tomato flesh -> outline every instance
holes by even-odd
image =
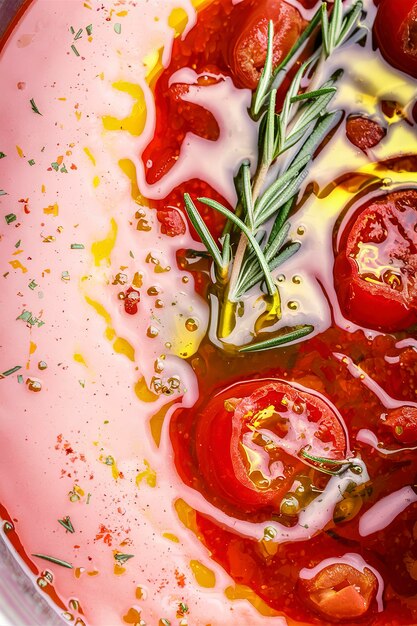
[[[342,311],[347,318],[362,326],[389,332],[407,328],[417,320],[417,191],[409,189],[391,193],[377,198],[359,209],[347,226],[342,235],[334,269],[335,286]]]
[[[382,0],[379,5],[377,14],[374,25],[374,35],[383,56],[393,66],[417,78],[417,0]]]
[[[362,572],[349,564],[340,562],[326,566],[311,579],[299,579],[299,589],[301,598],[305,601],[317,612],[331,621],[347,620],[361,617],[366,613],[377,591],[378,583],[374,574],[366,567]]]
[[[383,138],[386,134],[386,130],[380,126],[377,122],[367,117],[356,115],[350,115],[346,122],[346,136],[351,143],[365,152],[369,149],[375,147]]]
[[[327,403],[317,396],[280,381],[274,381],[260,387],[259,382],[253,382],[237,384],[214,397],[197,417],[196,449],[200,470],[210,488],[236,506],[245,509],[270,505],[277,506],[285,494],[290,490],[295,478],[305,467],[300,452],[305,449],[310,455],[340,460],[346,453],[346,439],[345,432],[336,414]]]
[[[273,62],[274,68],[281,62],[299,37],[305,26],[305,22],[296,8],[282,0],[262,0],[255,3],[246,3],[245,11],[239,15],[239,27],[235,35],[230,41],[228,53],[228,62],[236,82],[240,86],[255,89],[258,83],[266,59],[268,24],[271,19],[274,23]]]

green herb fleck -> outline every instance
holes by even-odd
[[[8,195],[6,191],[1,189],[0,190],[0,196],[7,195]]]
[[[65,164],[62,164],[61,170],[60,168],[61,173],[68,173],[68,169],[67,171]]]
[[[78,381],[81,387],[84,388],[85,388],[85,380],[81,380],[81,379]]]
[[[70,247],[72,249],[80,249],[80,250],[85,248],[84,244],[76,243],[72,243]]]
[[[26,322],[31,326],[35,326],[36,324],[39,328],[40,327],[46,323],[36,317],[34,317],[30,311],[25,310],[15,319],[19,320],[20,319]]]
[[[50,556],[37,553],[33,554],[32,555],[32,556],[40,558],[55,564],[71,569],[73,569],[73,568],[72,564],[68,563],[68,562],[58,558]]]
[[[1,377],[6,377],[11,375],[21,369],[22,366],[18,365],[14,367],[8,370],[7,370],[1,374]]]
[[[14,213],[10,213],[5,216],[5,220],[7,224],[9,224],[15,221],[16,221],[17,217]]]
[[[32,100],[31,98],[30,102],[32,109],[34,112],[40,115],[42,115],[39,110],[33,98]]]
[[[90,502],[90,501],[92,494],[90,493],[87,494],[86,504],[89,504]]]
[[[56,520],[65,528],[65,529],[71,533],[74,533],[75,531],[69,516],[64,517],[66,518]]]
[[[52,161],[51,166],[55,171],[58,171],[59,167],[59,164],[57,162],[53,162]]]
[[[33,290],[39,285],[34,281],[36,280],[32,280],[29,284],[28,287],[32,290]]]
[[[76,47],[72,43],[71,48],[76,56],[79,57],[80,55]]]
[[[0,152],[0,159],[5,158],[7,156],[4,152]]]
[[[116,34],[121,34],[121,24],[119,23],[115,23],[114,26],[114,30]]]
[[[70,29],[71,34],[74,34],[75,32],[74,28],[71,26]]]
[[[19,374],[17,378],[19,384],[22,384],[24,380],[22,375]]]
[[[35,160],[33,159],[29,159],[31,160],[28,160],[29,165],[32,166],[35,164]]]
[[[123,565],[129,560],[135,556],[136,555],[120,553],[116,553],[114,556],[114,558],[117,562],[119,565]]]
[[[15,248],[19,248],[21,244],[21,240],[18,240],[15,245]]]
[[[76,34],[74,38],[75,41],[81,38],[82,34],[82,30],[84,29],[80,28]]]
[[[89,36],[92,34],[93,27],[92,24],[88,24],[90,25],[86,26],[86,31]]]

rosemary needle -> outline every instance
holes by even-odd
[[[69,569],[73,569],[73,565],[64,560],[54,557],[37,553],[36,554],[32,554],[32,556],[37,557],[55,564],[65,567]]]

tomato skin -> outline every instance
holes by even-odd
[[[376,41],[385,59],[393,66],[417,78],[417,0],[382,0],[379,4],[373,30]]]
[[[307,446],[310,454],[323,456],[323,445],[327,458],[342,459],[346,453],[346,438],[344,429],[331,407],[317,396],[284,382],[278,380],[265,384],[263,380],[235,384],[215,396],[197,417],[196,442],[196,452],[200,470],[211,491],[243,510],[249,511],[271,505],[277,506],[305,465],[298,455],[299,451]],[[294,446],[292,450],[279,449],[279,461],[271,464],[262,474],[264,478],[270,470],[270,486],[262,488],[250,479],[242,451],[242,444],[248,436],[251,440],[254,432],[260,434],[259,427],[251,424],[250,415],[255,417],[271,405],[276,408],[276,414],[283,415],[283,419],[289,420],[285,413],[297,420],[296,431],[298,436],[295,442],[285,433],[282,437],[276,429],[272,433]],[[308,427],[313,428],[317,424],[314,434],[306,435]],[[225,400],[234,405],[234,410],[225,408]],[[277,467],[278,463],[282,464],[282,469]]]
[[[305,27],[305,23],[300,13],[296,8],[282,0],[260,0],[255,3],[251,2],[246,3],[243,11],[235,13],[238,18],[238,25],[230,41],[227,53],[228,63],[235,81],[240,86],[254,90],[258,83],[266,58],[268,22],[273,19],[274,25],[274,43],[273,64],[275,68],[289,51],[298,38]]]
[[[417,321],[417,283],[415,278],[417,270],[417,236],[415,228],[417,224],[417,190],[408,189],[377,197],[359,208],[343,231],[335,261],[334,270],[335,287],[342,313],[350,320],[364,327],[390,332],[405,329]]]
[[[341,562],[326,566],[311,579],[301,578],[298,587],[301,596],[310,607],[328,620],[337,622],[362,617],[368,610],[376,594],[378,583],[376,577],[369,568],[365,568],[362,572],[349,564]]]
[[[350,115],[346,122],[346,134],[348,139],[351,143],[365,152],[369,149],[374,147],[386,136],[386,130],[379,125],[376,121],[366,117],[358,115]]]

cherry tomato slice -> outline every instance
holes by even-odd
[[[350,221],[342,234],[334,268],[335,287],[342,311],[347,318],[362,326],[387,332],[405,329],[417,320],[417,190],[408,189],[381,196],[369,202],[358,210]]]
[[[272,18],[274,25],[273,61],[275,68],[289,51],[300,35],[305,26],[305,22],[296,8],[282,0],[262,0],[260,1],[246,3],[242,11],[232,14],[231,19],[236,21],[235,35],[231,38],[227,56],[229,65],[236,83],[240,86],[254,90],[257,86],[266,58],[268,23]]]
[[[350,115],[346,122],[346,134],[349,141],[364,152],[369,149],[374,147],[383,139],[386,134],[386,130],[379,125],[376,121],[366,117],[358,115]]]
[[[377,15],[374,24],[374,33],[376,41],[385,59],[393,66],[417,78],[417,0],[382,0],[379,5]]]
[[[344,429],[337,416],[330,406],[317,396],[284,382],[276,381],[263,384],[260,380],[233,385],[215,396],[197,417],[196,449],[199,466],[205,480],[212,491],[241,509],[248,510],[279,503],[305,465],[300,453],[304,448],[310,455],[334,459],[344,458],[346,451],[346,438]]]
[[[367,612],[376,594],[378,583],[376,577],[369,568],[360,571],[348,563],[336,563],[326,566],[311,579],[300,578],[299,583],[299,592],[304,601],[314,610],[331,621],[335,621],[359,618]]]

